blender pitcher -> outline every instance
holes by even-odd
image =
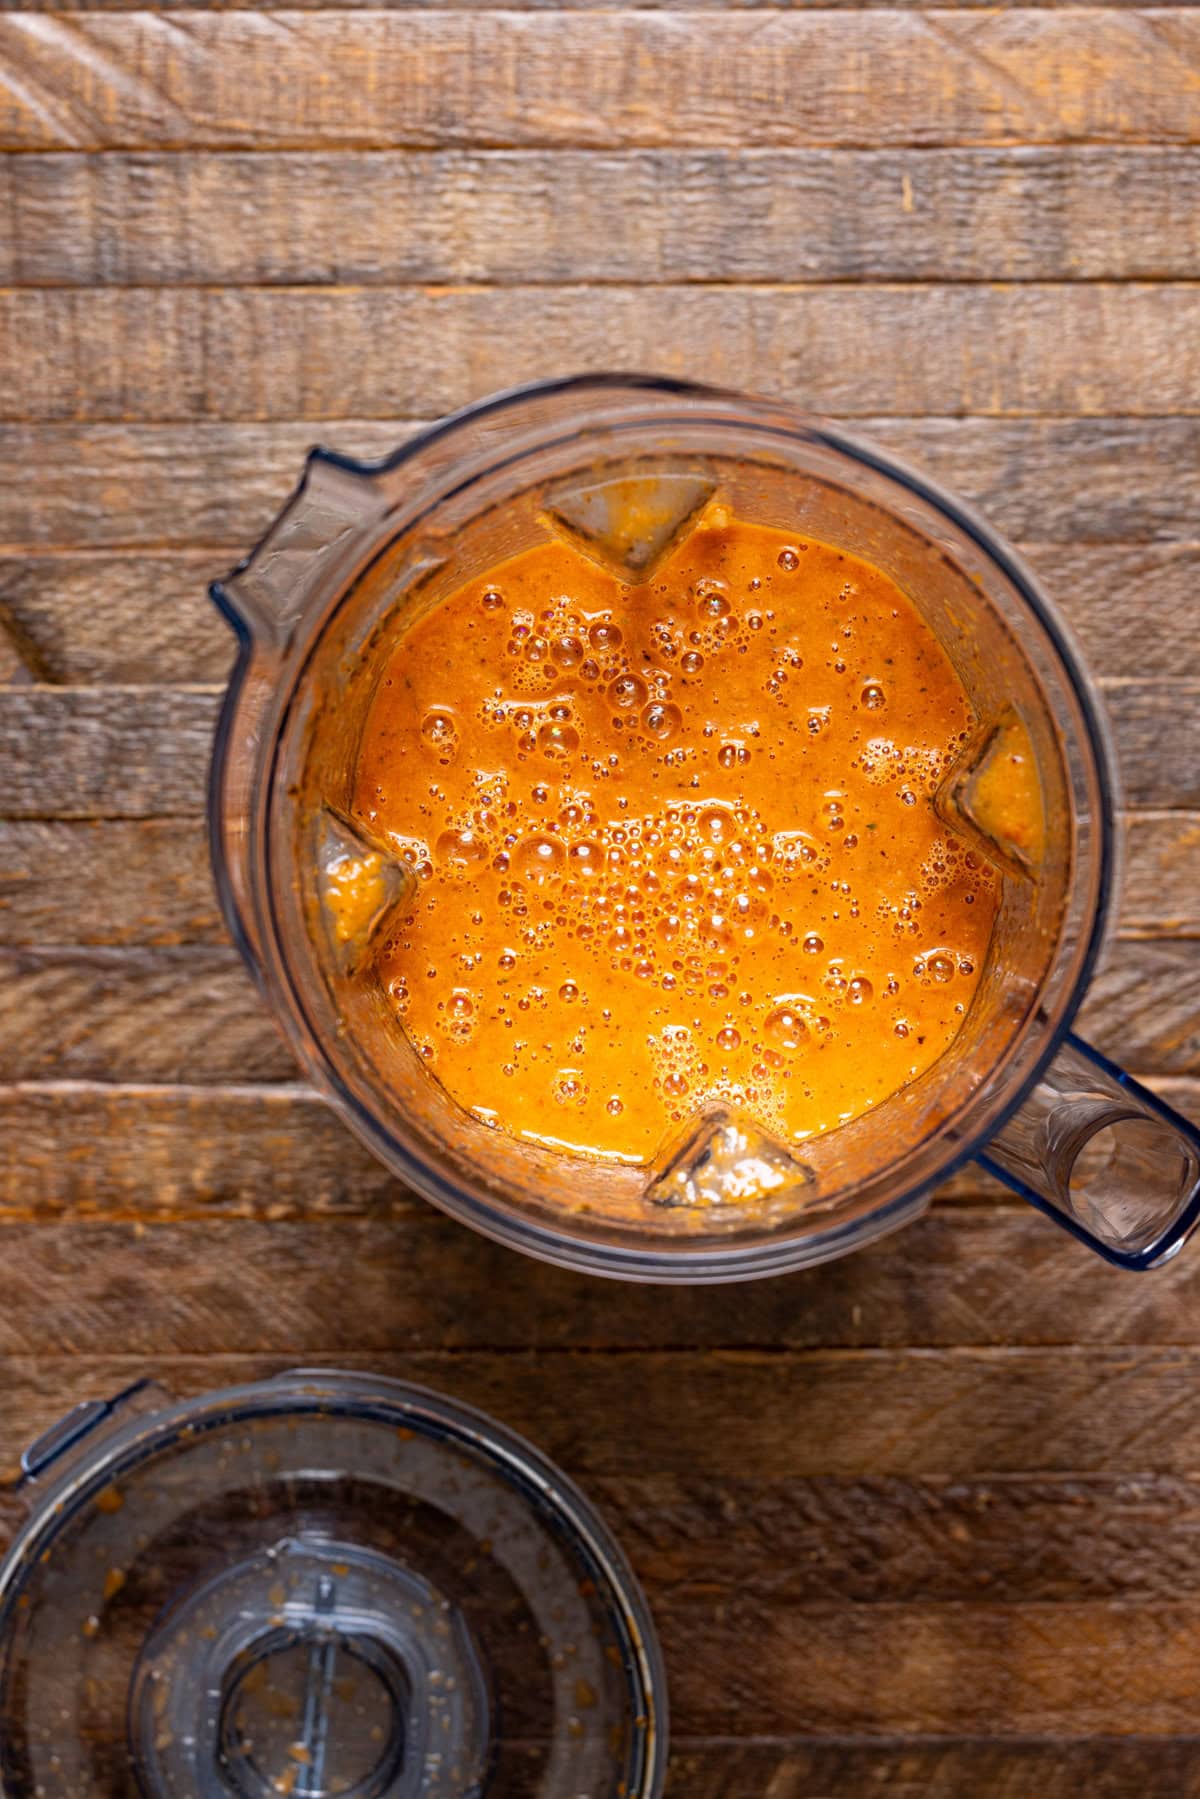
[[[435,1204],[496,1239],[565,1266],[635,1279],[697,1281],[743,1278],[814,1264],[857,1247],[921,1213],[934,1184],[972,1157],[1114,1264],[1146,1269],[1179,1248],[1200,1214],[1200,1133],[1070,1031],[1111,912],[1116,867],[1114,758],[1092,685],[1061,621],[1020,558],[965,506],[855,437],[783,406],[673,381],[615,374],[534,385],[486,400],[425,431],[377,465],[316,449],[297,492],[249,559],[211,591],[241,645],[216,737],[209,818],[217,882],[229,927],[306,1071],[372,1151]],[[957,1036],[935,1065],[863,1116],[799,1145],[783,1144],[732,1110],[711,1109],[642,1168],[587,1161],[503,1135],[457,1105],[421,1061],[376,978],[374,951],[415,876],[351,805],[357,749],[374,682],[411,622],[474,576],[554,535],[632,584],[643,583],[717,502],[745,520],[801,532],[875,563],[907,593],[939,640],[968,695],[976,728],[928,803],[997,870],[1001,897],[981,982]],[[1018,832],[1002,800],[1017,765],[1030,785],[1032,827]]]

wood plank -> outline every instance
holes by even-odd
[[[590,1490],[618,1528],[623,1545],[656,1590],[693,1599],[741,1596],[769,1606],[880,1605],[1050,1605],[1099,1600],[1137,1602],[1194,1599],[1197,1592],[1194,1549],[1200,1489],[1193,1478],[1152,1475],[1081,1477],[1014,1476],[958,1479],[771,1480],[749,1470],[739,1478],[712,1481],[704,1474],[599,1480]]]
[[[0,943],[10,946],[215,944],[228,942],[212,879],[206,826],[200,818],[119,820],[0,820]],[[1173,844],[1179,832],[1169,832],[1157,850],[1151,849],[1147,877],[1152,898],[1161,865],[1173,873],[1191,853],[1186,841],[1179,854]]]
[[[151,1082],[218,1082],[290,1080],[297,1069],[237,953],[228,947],[171,949],[13,950],[0,953],[0,1081],[54,1078],[97,1080],[120,1078]]]
[[[1200,1742],[1193,1736],[1157,1740],[1143,1737],[1006,1741],[991,1736],[975,1740],[881,1741],[873,1736],[861,1741],[750,1741],[730,1739],[696,1741],[673,1732],[666,1792],[669,1799],[858,1799],[877,1790],[889,1799],[964,1799],[964,1794],[995,1799],[1081,1799],[1200,1799]]]
[[[10,946],[226,944],[227,940],[211,875],[206,825],[200,818],[181,819],[0,821],[0,943]],[[1172,871],[1181,863],[1170,842],[1164,842],[1146,871],[1152,894],[1160,860]]]
[[[1143,545],[1029,544],[1020,547],[1072,628],[1092,672],[1100,678],[1160,675],[1172,678],[1200,666],[1200,607],[1195,603],[1200,587],[1200,545],[1184,542],[1161,542]],[[14,602],[14,609],[40,645],[41,640],[26,613]]]
[[[0,462],[8,476],[0,491],[0,545],[62,545],[72,551],[86,545],[143,550],[157,547],[238,544],[238,556],[260,537],[300,480],[307,451],[317,442],[370,461],[399,447],[418,428],[414,422],[357,421],[317,428],[310,423],[278,423],[268,426],[212,424],[183,427],[69,426],[0,427]],[[224,548],[217,553],[211,572],[222,575],[232,565]]]
[[[1183,814],[1129,814],[1124,822],[1123,883],[1120,895],[1119,928],[1122,935],[1200,935],[1200,900],[1197,896],[1197,885],[1200,881],[1200,819]]]
[[[207,769],[221,696],[210,688],[25,688],[0,689],[0,816],[33,818],[142,817],[198,816],[204,813]]]
[[[536,379],[552,368],[645,367],[743,389],[768,384],[785,399],[837,415],[1149,416],[1200,411],[1200,289],[1190,282],[899,286],[390,288],[193,288],[11,289],[0,293],[0,417],[9,421],[142,422],[413,417],[448,412],[498,387]]]
[[[212,883],[206,829],[202,818],[113,820],[0,819],[0,944],[16,947],[205,944],[227,942]],[[1124,818],[1124,876],[1119,928],[1123,936],[1200,936],[1200,815],[1185,812],[1131,813]]]
[[[0,818],[136,818],[202,814],[212,735],[222,698],[221,691],[203,687],[66,688],[25,686],[0,690]],[[1107,687],[1104,698],[1114,731],[1125,797],[1133,806],[1166,810],[1200,810],[1200,679],[1191,677],[1168,683],[1133,679]]]
[[[1200,260],[1200,155],[1190,149],[1154,147],[915,151],[725,150],[325,152],[302,156],[240,151],[169,156],[26,154],[0,166],[0,207],[10,226],[0,250],[0,286],[139,286],[467,282],[500,284],[747,281],[1191,279]]]
[[[1105,684],[1103,703],[1113,730],[1120,776],[1127,797],[1134,805],[1167,808],[1200,804],[1200,678],[1189,675],[1168,686],[1135,678]],[[1157,744],[1159,755],[1157,769],[1149,766]],[[1172,741],[1177,742],[1179,754],[1172,753]]]
[[[234,565],[241,552],[233,547],[220,550],[142,552],[119,555],[80,553],[6,559],[0,569],[0,604],[19,626],[36,655],[41,681],[57,684],[142,685],[224,683],[235,655],[232,634],[207,597],[208,582]],[[1135,560],[1155,552],[1130,551]],[[1172,586],[1176,571],[1173,566],[1165,579]],[[1195,561],[1200,570],[1200,546]]]
[[[715,1603],[707,1594],[689,1604],[655,1595],[657,1622],[672,1673],[673,1715],[682,1726],[748,1735],[786,1731],[850,1735],[892,1734],[1008,1736],[1136,1732],[1167,1737],[1188,1736],[1194,1728],[1195,1634],[1200,1611],[1193,1603],[1138,1607],[1075,1604],[1027,1607],[764,1607],[747,1598]]]
[[[668,15],[628,10],[607,16],[405,12],[302,13],[282,27],[266,14],[189,13],[185,32],[167,14],[75,15],[70,26],[53,16],[12,14],[0,20],[0,147],[19,149],[272,148],[426,146],[873,146],[1087,142],[1198,141],[1200,81],[1194,67],[1200,24],[1190,10],[1160,14],[1155,30],[1134,11],[1091,13],[1085,35],[1073,18],[1039,10],[941,16],[880,11],[867,36],[855,18],[818,12],[709,15],[703,35]]]
[[[299,479],[306,450],[316,441],[367,459],[384,456],[417,428],[409,422],[343,421],[329,423],[197,424],[189,426],[0,426],[0,461],[7,473],[0,490],[0,549],[21,546],[114,549],[249,545],[261,535]],[[1200,419],[1136,420],[863,419],[855,427],[881,448],[913,462],[976,505],[1010,539],[1090,545],[1195,537],[1195,470],[1200,464]],[[218,548],[212,569],[221,574],[230,565],[227,549]]]
[[[141,0],[73,0],[0,0],[0,12],[71,14],[82,12],[125,12],[142,9]],[[775,10],[779,0],[637,0],[628,10],[697,13],[732,10]],[[504,10],[529,13],[611,11],[611,0],[513,0]],[[929,11],[929,0],[823,0],[823,10],[852,12],[860,10]],[[410,10],[466,12],[496,10],[495,0],[415,0]],[[374,10],[379,0],[293,0],[288,11]],[[939,11],[993,10],[997,0],[942,0]],[[1052,10],[1069,7],[1078,10],[1078,0],[1021,0],[1022,9]],[[277,11],[275,0],[237,0],[231,11]],[[1139,13],[1177,9],[1181,0],[1138,0]],[[164,0],[154,11],[167,14],[194,9],[197,0]],[[1127,6],[1129,0],[1090,0],[1090,9]]]
[[[330,1108],[304,1087],[123,1087],[55,1084],[47,1087],[0,1088],[5,1155],[0,1167],[0,1207],[7,1218],[192,1219],[231,1217],[284,1221],[322,1218],[393,1219],[424,1207],[359,1144]]]
[[[298,480],[306,451],[315,441],[366,459],[383,456],[413,433],[413,423],[344,420],[330,423],[202,424],[187,426],[0,426],[0,461],[7,473],[0,490],[0,549],[21,546],[117,549],[249,545],[265,530]],[[1157,538],[1195,539],[1195,470],[1200,464],[1200,419],[1134,420],[863,419],[855,427],[882,449],[911,461],[969,501],[1011,539],[1081,545],[1130,544]],[[223,574],[230,564],[226,548],[219,548],[212,569]]]
[[[225,681],[233,656],[232,637],[207,598],[207,582],[234,563],[241,551],[231,545],[225,549],[112,553],[84,551],[8,557],[0,568],[0,605],[20,632],[38,679],[58,684],[162,685]],[[1017,546],[1043,580],[1075,631],[1092,671],[1099,676],[1173,676],[1200,663],[1200,609],[1192,603],[1200,585],[1200,544],[1192,541],[1125,545],[1035,543]]]
[[[1155,1075],[1191,1075],[1200,1071],[1200,941],[1184,940],[1159,942],[1143,941],[1114,945],[1090,987],[1078,1018],[1078,1029],[1097,1046],[1128,1067]]]
[[[660,1352],[488,1352],[421,1349],[338,1354],[337,1362],[445,1390],[505,1421],[583,1482],[702,1474],[716,1483],[753,1474],[762,1479],[998,1478],[1003,1475],[1190,1475],[1199,1464],[1200,1428],[1194,1403],[1200,1350],[1087,1348],[775,1353],[695,1349]],[[13,1454],[82,1397],[112,1393],[147,1374],[181,1396],[259,1378],[294,1364],[287,1356],[234,1353],[191,1355],[159,1346],[151,1357],[135,1353],[11,1355],[0,1364],[5,1384],[4,1446]]]
[[[8,1296],[0,1324],[0,1353],[35,1353],[46,1344],[81,1352],[107,1341],[148,1354],[163,1342],[194,1353],[219,1353],[234,1342],[244,1351],[306,1357],[427,1346],[473,1350],[744,1349],[795,1350],[1050,1347],[1067,1344],[1200,1347],[1200,1253],[1195,1247],[1144,1280],[1090,1259],[1075,1241],[1014,1199],[946,1205],[886,1241],[819,1269],[738,1286],[649,1288],[573,1275],[503,1250],[441,1215],[373,1167],[355,1179],[364,1155],[345,1133],[337,1144],[349,1169],[334,1173],[330,1119],[306,1189],[300,1148],[317,1130],[290,1135],[276,1117],[273,1146],[283,1165],[274,1179],[263,1116],[239,1095],[203,1141],[195,1127],[174,1132],[174,1147],[201,1159],[162,1167],[168,1135],[161,1096],[151,1096],[144,1124],[133,1116],[128,1095],[89,1108],[101,1127],[91,1161],[56,1174],[47,1159],[79,1146],[86,1109],[69,1093],[54,1112],[45,1095],[0,1092],[0,1117],[33,1136],[15,1143],[0,1190],[0,1236]],[[129,1148],[116,1154],[126,1168],[111,1172],[102,1161],[123,1112]],[[153,1167],[131,1178],[127,1163],[144,1149]],[[105,1198],[123,1179],[126,1219]],[[129,1219],[128,1193],[136,1178],[140,1215]],[[51,1202],[33,1223],[22,1219],[47,1194]],[[248,1117],[252,1129],[244,1149],[235,1132]]]

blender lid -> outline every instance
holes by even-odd
[[[649,1799],[660,1792],[665,1764],[665,1680],[648,1610],[621,1552],[584,1497],[528,1444],[480,1414],[417,1387],[357,1373],[303,1371],[177,1403],[152,1382],[77,1408],[34,1445],[23,1460],[31,1511],[0,1571],[0,1794],[5,1799],[275,1799],[451,1799]]]

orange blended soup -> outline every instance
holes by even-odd
[[[649,584],[631,587],[557,540],[527,551],[459,589],[411,627],[384,670],[366,722],[356,778],[356,810],[416,875],[387,932],[380,973],[405,1029],[439,1082],[471,1113],[510,1134],[590,1157],[647,1162],[694,1116],[718,1104],[744,1113],[792,1144],[857,1117],[924,1072],[955,1038],[979,980],[997,902],[994,872],[938,821],[930,797],[973,722],[965,693],[940,646],[910,601],[884,573],[853,556],[712,510]]]

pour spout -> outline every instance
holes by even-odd
[[[240,638],[281,651],[290,646],[299,626],[317,612],[351,566],[366,528],[386,512],[388,501],[371,469],[321,448],[311,450],[302,480],[270,528],[247,558],[223,580],[212,583],[209,595]]]

